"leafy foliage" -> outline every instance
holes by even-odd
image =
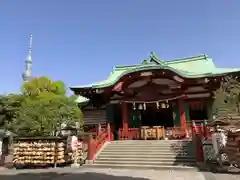
[[[22,95],[15,95],[3,96],[0,100],[0,117],[0,121],[3,124],[8,124],[8,128],[12,130],[16,133],[20,135],[36,136],[45,135],[55,135],[57,130],[61,130],[60,129],[62,123],[72,126],[78,124],[81,128],[82,122],[82,114],[76,103],[74,97],[67,97],[65,94],[65,86],[63,82],[59,81],[52,81],[46,77],[42,77],[38,78],[34,78],[29,81],[25,83],[21,89]]]
[[[227,76],[229,77],[225,77],[222,82],[220,88],[225,94],[227,99],[225,100],[230,101],[234,103],[237,103],[239,101],[240,89],[240,83],[238,77],[237,77]]]
[[[22,95],[10,94],[6,96],[0,96],[0,128],[9,128],[9,126],[17,117],[17,113],[21,105],[21,103],[23,99]]]
[[[43,93],[52,93],[52,94],[64,96],[66,92],[65,90],[65,86],[63,82],[61,81],[54,81],[56,82],[51,81],[48,77],[43,77],[45,76],[37,78],[33,78],[29,81],[31,82],[25,82],[22,87],[21,90],[21,91],[25,96],[29,96],[34,97],[41,95]]]
[[[213,105],[213,112],[219,116],[227,116],[230,114],[239,114],[240,93],[240,83],[238,77],[226,76],[222,81],[219,89],[215,91],[215,99]],[[224,115],[221,113],[225,113]]]

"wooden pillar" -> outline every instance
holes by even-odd
[[[196,157],[196,161],[199,163],[203,163],[204,162],[204,158],[203,147],[201,136],[200,136],[198,127],[196,125],[195,120],[192,120],[192,138],[195,148]]]
[[[208,127],[207,120],[204,120],[204,138],[207,139],[209,138],[209,134]]]
[[[186,133],[187,126],[186,122],[186,118],[184,108],[183,100],[179,99],[178,102],[179,111],[180,121],[180,126],[181,132]]]
[[[101,129],[101,124],[98,124],[97,127],[97,135],[98,137],[101,133],[102,127]]]
[[[111,137],[112,132],[111,134],[111,128],[109,123],[108,122],[107,126],[108,140],[108,141],[112,141],[112,135]]]
[[[124,135],[127,136],[128,128],[128,116],[127,103],[122,102],[122,126]]]
[[[3,138],[0,137],[0,166],[4,165],[4,158],[5,160],[3,153]]]
[[[95,151],[96,150],[95,147],[95,142],[92,136],[93,135],[89,135],[88,140],[88,155],[87,160],[88,158],[90,165],[94,159]]]

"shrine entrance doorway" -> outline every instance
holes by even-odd
[[[173,117],[173,112],[171,104],[166,104],[168,105],[163,105],[166,107],[162,107],[156,108],[156,106],[148,106],[146,109],[146,110],[141,111],[141,125],[144,126],[157,126],[172,127],[174,126]]]

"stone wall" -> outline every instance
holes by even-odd
[[[240,129],[239,131],[231,132],[229,130],[228,135],[228,137],[227,144],[224,151],[225,151],[228,157],[229,163],[234,164],[238,164],[236,165],[240,166]]]
[[[211,162],[216,161],[215,153],[213,147],[212,140],[205,140],[202,142],[203,146],[204,160],[206,162]]]

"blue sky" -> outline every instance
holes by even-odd
[[[33,33],[33,63],[32,72],[33,76],[48,76],[55,80],[62,80],[68,85],[82,85],[105,79],[115,65],[127,65],[139,63],[148,56],[151,51],[155,51],[163,59],[171,59],[197,55],[205,53],[209,55],[219,67],[240,67],[239,57],[240,37],[240,0],[186,0],[182,1],[178,0],[70,0],[43,0],[39,1],[29,0],[0,0],[0,60],[1,64],[0,81],[0,93],[18,92],[21,85],[21,74],[24,69],[24,62],[26,58],[28,49],[28,40],[29,32]]]

